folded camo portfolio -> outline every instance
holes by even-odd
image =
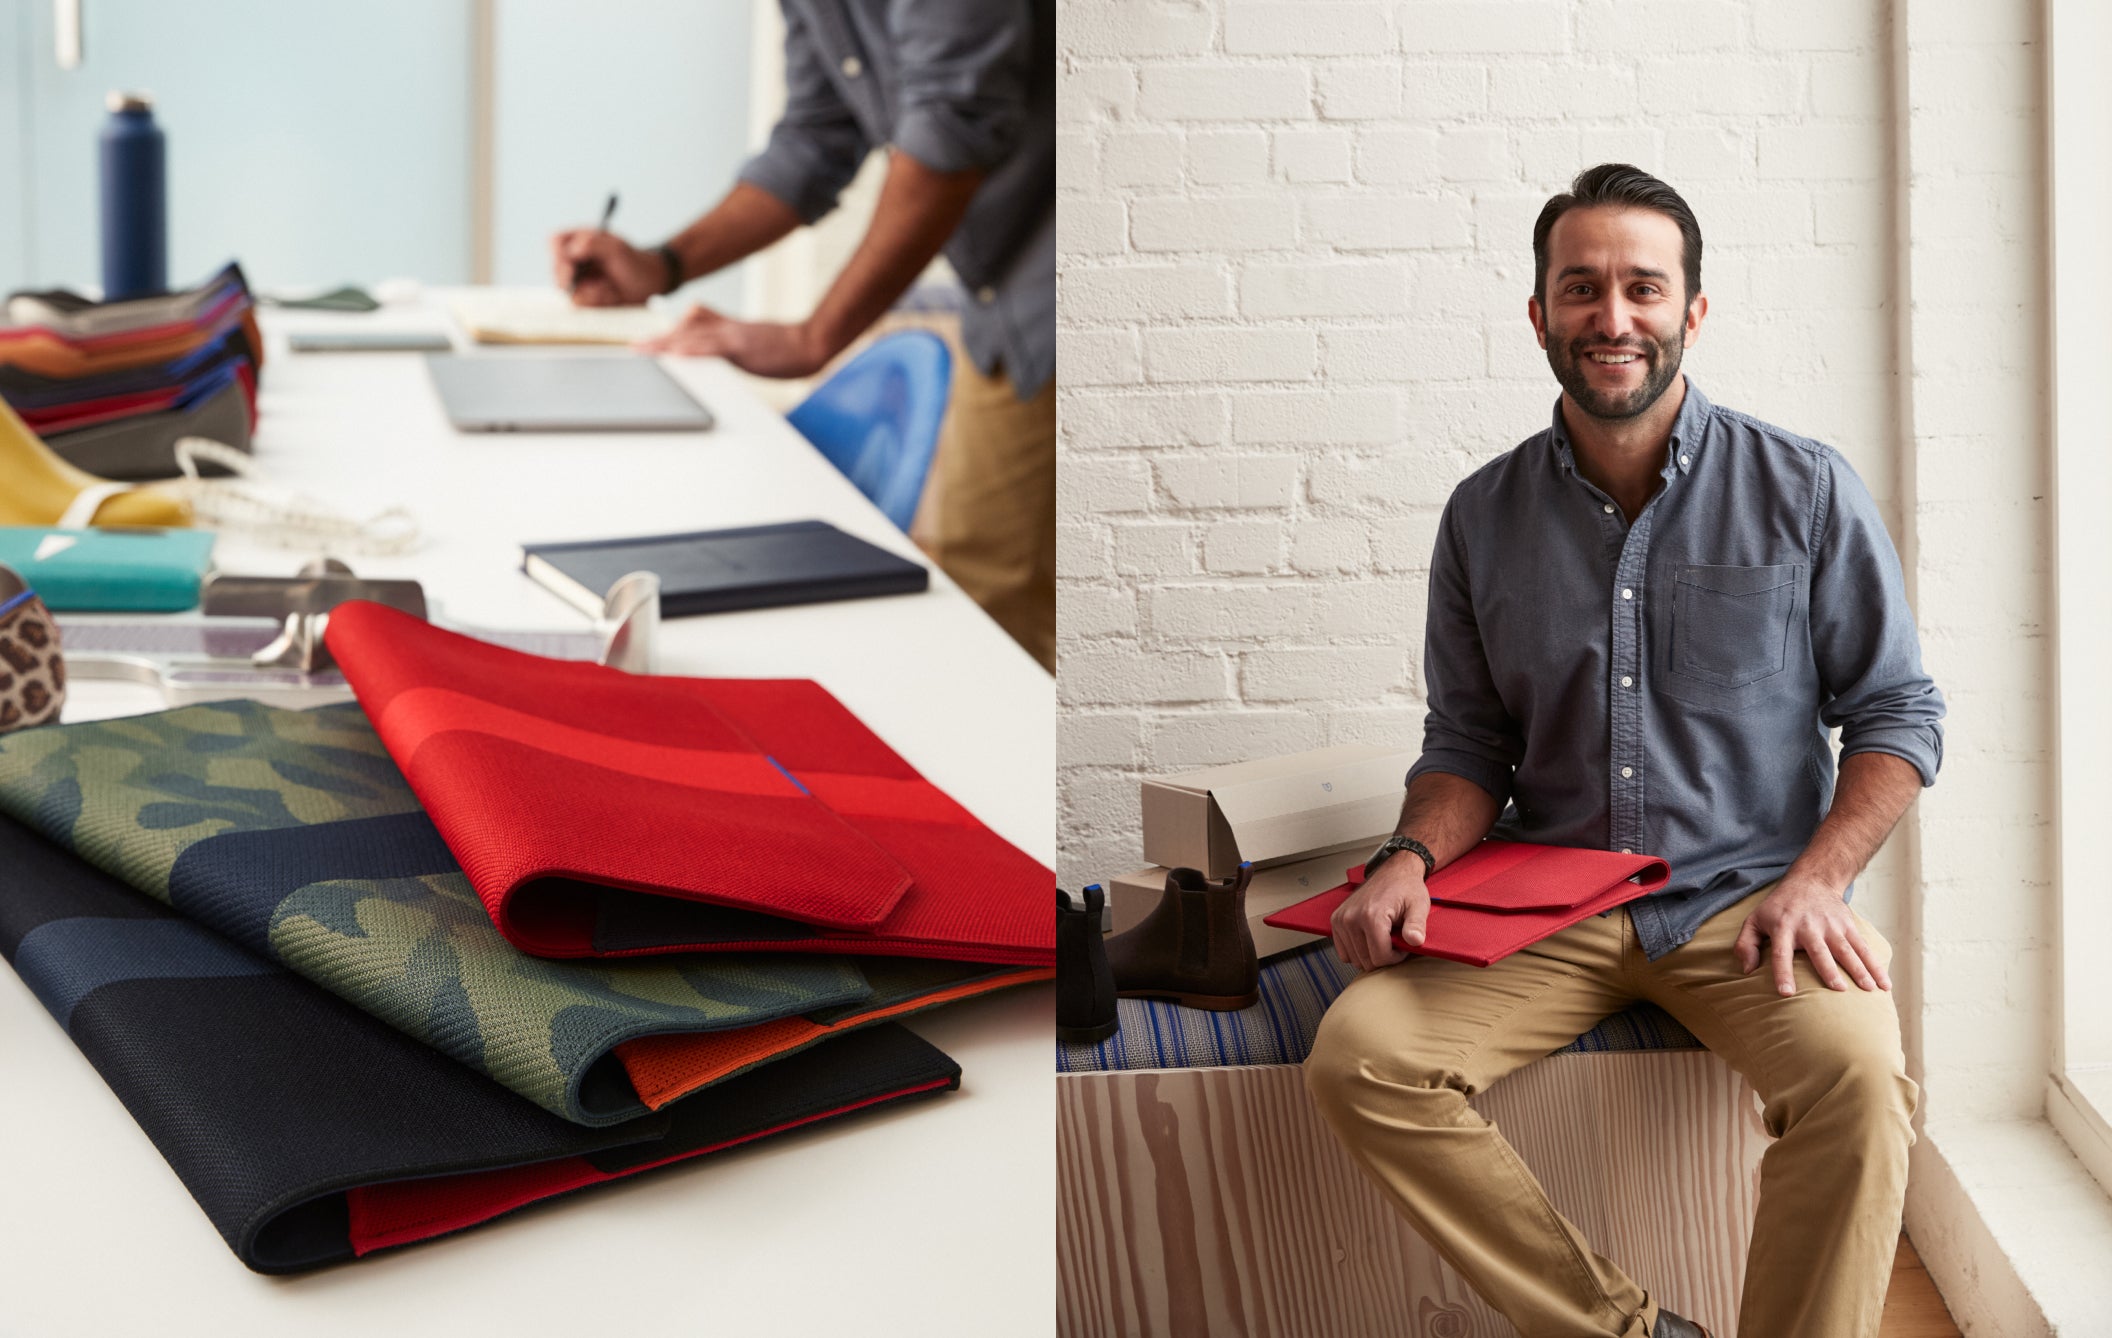
[[[958,1086],[959,1067],[906,1029],[890,1025],[856,1032],[746,1074],[666,1111],[595,1129],[549,1115],[457,1063],[143,896],[11,821],[0,819],[0,951],[127,1107],[242,1262],[261,1272],[292,1272],[460,1230],[537,1201],[847,1113]]]
[[[1396,950],[1484,966],[1594,914],[1617,907],[1663,886],[1670,877],[1667,863],[1653,856],[1489,840],[1429,877],[1431,904],[1424,943],[1413,948],[1394,937]],[[1362,866],[1356,866],[1342,885],[1264,917],[1264,924],[1328,937],[1332,912],[1364,879]]]
[[[819,685],[803,680],[721,680],[632,675],[600,666],[543,659],[459,636],[379,605],[352,602],[332,611],[327,636],[332,655],[497,927],[514,945],[549,958],[725,950],[824,951],[1052,966],[1055,926],[1045,904],[1053,873],[1004,840],[909,766]]]
[[[239,947],[287,968],[564,1119],[591,1125],[615,1124],[856,1028],[962,997],[1048,977],[1049,969],[876,959],[865,972],[846,957],[764,954],[600,962],[557,962],[524,955],[505,941],[355,703],[297,712],[238,700],[115,720],[46,727],[0,738],[0,811]]]

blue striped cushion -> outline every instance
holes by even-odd
[[[1259,1003],[1235,1012],[1216,1012],[1186,1008],[1161,1000],[1118,999],[1119,1030],[1104,1042],[1081,1045],[1058,1044],[1058,1072],[1073,1072],[1301,1063],[1309,1052],[1323,1012],[1357,973],[1355,968],[1338,960],[1327,942],[1317,942],[1310,947],[1275,958],[1261,967]],[[1609,1017],[1564,1048],[1563,1052],[1701,1048],[1701,1043],[1676,1020],[1652,1004],[1642,1003]]]

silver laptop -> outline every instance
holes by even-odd
[[[652,360],[644,357],[507,355],[461,356],[435,354],[425,360],[451,424],[465,432],[531,431],[538,432],[656,431],[704,430],[714,426],[713,415]]]

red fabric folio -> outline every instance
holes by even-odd
[[[1424,943],[1413,948],[1394,937],[1395,949],[1483,967],[1584,919],[1648,894],[1669,881],[1669,865],[1655,856],[1489,840],[1437,872],[1427,881],[1432,900]],[[1264,917],[1264,924],[1330,937],[1332,912],[1364,879],[1362,866],[1356,866],[1344,884]]]
[[[777,950],[864,953],[1023,965],[1053,964],[1055,927],[1043,904],[1054,873],[1005,841],[915,771],[819,685],[803,680],[717,680],[633,675],[599,666],[534,657],[455,634],[363,601],[332,611],[327,642],[372,723],[503,934],[522,949],[548,957],[617,956],[678,951]],[[741,914],[699,921],[697,904]]]

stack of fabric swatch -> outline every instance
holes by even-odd
[[[255,425],[257,381],[264,354],[252,296],[238,265],[231,263],[205,283],[187,292],[101,304],[65,290],[16,294],[7,301],[8,324],[0,327],[0,396],[60,457],[93,474],[116,479],[171,478],[178,473],[172,446],[181,436],[203,436],[246,451]]]
[[[237,701],[21,732],[0,741],[0,950],[124,1101],[243,1262],[263,1272],[295,1271],[458,1230],[535,1201],[835,1116],[954,1089],[959,1067],[894,1020],[922,1009],[1053,975],[1054,923],[1042,911],[1053,876],[942,794],[814,683],[649,678],[507,652],[367,603],[334,612],[328,642],[360,700],[303,712]]]

